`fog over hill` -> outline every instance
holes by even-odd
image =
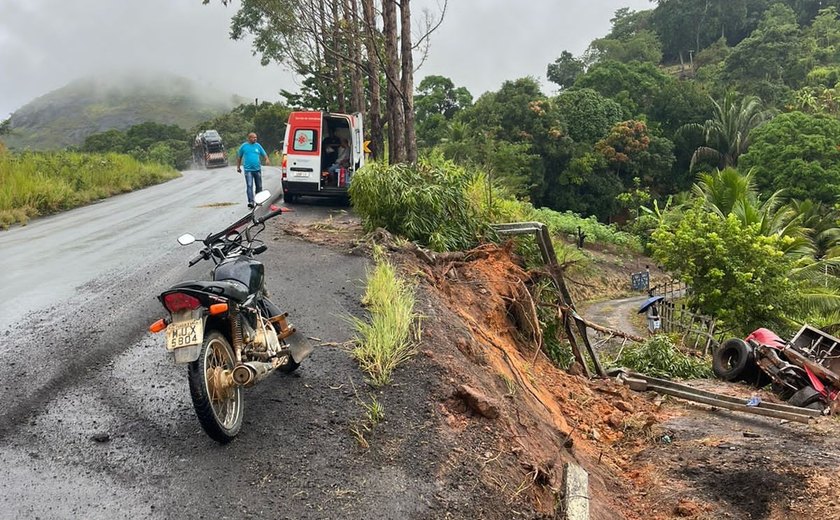
[[[54,149],[80,145],[88,135],[111,129],[123,130],[137,124],[150,121],[165,124],[173,124],[188,129],[201,122],[228,111],[235,106],[248,101],[241,97],[206,87],[186,78],[166,73],[121,73],[104,77],[90,77],[76,80],[30,102],[11,115],[11,135],[7,136],[6,142],[12,149]]]

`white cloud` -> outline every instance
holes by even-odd
[[[250,42],[229,40],[230,19],[236,11],[238,3],[225,6],[216,0],[205,6],[198,0],[144,0],[140,1],[64,0],[1,0],[0,5],[0,119],[39,96],[80,77],[128,69],[169,71],[235,94],[272,101],[279,100],[280,89],[297,90],[294,75],[278,65],[260,66],[258,56],[252,56]],[[449,0],[449,10],[441,28],[432,36],[429,60],[416,74],[417,82],[428,74],[449,76],[458,86],[466,86],[474,96],[500,87],[503,81],[528,75],[544,79],[546,66],[566,50],[579,55],[593,38],[603,36],[609,29],[614,10],[625,5],[637,10],[651,8],[649,0],[532,0],[528,2],[509,0]],[[415,19],[419,19],[423,6],[434,8],[441,0],[416,0],[412,3]]]

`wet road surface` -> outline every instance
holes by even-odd
[[[357,450],[349,426],[363,414],[356,391],[366,388],[359,369],[344,349],[321,345],[293,376],[277,374],[245,392],[245,423],[239,437],[229,445],[219,446],[202,433],[191,407],[185,367],[173,365],[164,349],[162,337],[148,334],[147,325],[164,314],[155,296],[176,281],[207,277],[209,264],[186,267],[199,245],[180,247],[174,239],[186,231],[198,236],[221,229],[246,212],[243,182],[231,168],[221,170],[186,172],[183,178],[45,219],[0,234],[2,284],[7,288],[0,330],[0,389],[5,400],[0,408],[0,518],[400,518],[424,516],[431,494],[429,474],[394,462],[362,465],[355,460]],[[279,234],[283,219],[326,219],[334,209],[324,203],[295,204],[295,212],[274,219],[263,235],[270,250],[259,257],[265,263],[268,289],[301,332],[324,342],[342,343],[350,338],[346,316],[363,314],[359,304],[367,260]],[[422,406],[406,408],[406,420],[426,422]],[[280,193],[276,175],[269,169],[265,185],[274,193]]]

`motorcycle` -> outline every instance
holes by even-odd
[[[265,222],[289,210],[281,207],[257,218],[256,212],[270,197],[268,190],[255,194],[255,206],[249,213],[220,232],[208,235],[202,242],[204,246],[197,256],[189,260],[190,267],[204,260],[212,260],[214,264],[209,281],[186,281],[176,284],[157,296],[170,317],[158,320],[148,328],[152,333],[166,331],[166,348],[177,364],[187,364],[190,395],[199,422],[206,433],[219,443],[228,443],[236,437],[242,426],[244,409],[243,389],[254,385],[276,371],[292,373],[312,351],[312,345],[288,322],[288,315],[269,299],[265,284],[264,265],[253,258],[268,249],[257,237],[265,228]],[[186,233],[177,240],[183,247],[197,241],[194,236]]]

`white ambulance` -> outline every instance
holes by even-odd
[[[301,196],[332,197],[346,199],[348,187],[352,181],[353,174],[364,165],[365,158],[363,147],[363,119],[361,113],[345,114],[314,111],[299,111],[290,113],[283,143],[283,159],[281,165],[282,182],[285,202],[291,203]],[[349,143],[349,160],[341,166],[336,164],[338,157],[340,141],[344,139]]]

